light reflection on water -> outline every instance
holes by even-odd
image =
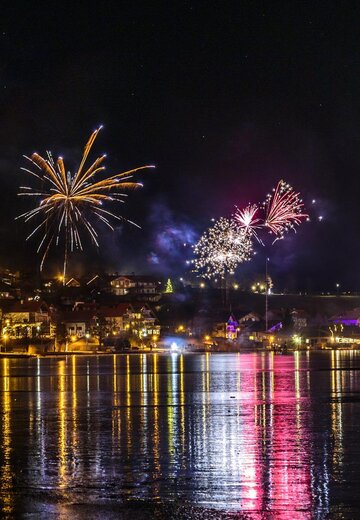
[[[360,354],[353,352],[295,353],[282,356],[271,353],[180,355],[147,354],[39,359],[0,359],[1,460],[0,513],[8,518],[28,512],[45,516],[48,511],[60,514],[69,503],[99,504],[105,501],[120,502],[129,499],[168,501],[176,499],[207,508],[248,512],[251,518],[263,518],[266,511],[273,511],[280,519],[357,517],[360,513],[360,500],[357,495],[360,478],[359,441],[360,420],[359,393]]]

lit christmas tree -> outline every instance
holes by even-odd
[[[172,283],[170,277],[167,281],[166,286],[164,293],[166,294],[170,294],[173,293],[173,288]]]

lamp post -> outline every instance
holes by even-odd
[[[269,287],[268,280],[268,263],[269,259],[270,258],[266,257],[265,268],[265,330],[267,333],[268,327],[268,289],[269,291],[268,285]]]
[[[4,347],[4,352],[8,351],[7,350],[6,347],[8,336],[6,333],[4,335],[3,333]]]

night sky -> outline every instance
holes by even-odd
[[[253,277],[262,267],[266,253],[271,257],[271,272],[277,289],[333,290],[337,282],[345,290],[360,290],[358,221],[359,217],[360,127],[360,84],[359,5],[355,2],[158,2],[3,2],[0,25],[1,116],[0,163],[2,202],[0,207],[1,261],[4,266],[29,270],[38,268],[38,258],[33,254],[36,242],[24,243],[28,228],[13,218],[29,206],[16,197],[17,187],[24,179],[19,167],[25,165],[21,155],[50,149],[75,168],[88,135],[101,122],[105,127],[96,144],[95,153],[108,153],[107,170],[110,174],[147,163],[156,163],[157,169],[139,176],[146,188],[131,195],[123,213],[143,226],[141,231],[122,226],[113,235],[104,230],[101,234],[102,248],[73,258],[73,269],[94,269],[101,266],[121,272],[152,272],[175,277],[184,275],[191,250],[182,245],[196,240],[214,217],[230,215],[235,204],[260,201],[281,177],[302,192],[313,221],[267,251],[259,248],[255,261],[243,268],[239,279]],[[49,275],[61,263],[53,256],[48,266]]]

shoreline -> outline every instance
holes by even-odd
[[[288,349],[287,352],[281,352],[270,349],[263,348],[254,350],[254,349],[245,348],[241,350],[214,350],[200,349],[196,350],[172,351],[167,349],[151,350],[132,350],[115,352],[95,351],[65,351],[38,353],[12,352],[0,352],[0,358],[19,359],[42,358],[54,358],[78,356],[81,357],[101,357],[118,355],[161,354],[169,355],[198,354],[229,354],[272,353],[278,355],[287,355],[296,353],[319,352],[327,352],[331,351],[338,352],[355,352],[360,351],[360,348],[340,348],[306,349]]]

